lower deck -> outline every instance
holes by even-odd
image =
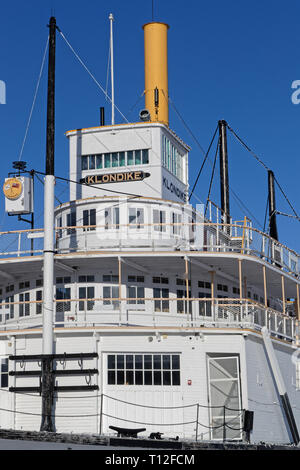
[[[53,406],[53,420],[56,432],[67,432],[95,434],[114,434],[110,426],[147,429],[140,435],[148,438],[151,433],[163,433],[164,437],[196,440],[201,441],[230,439],[239,441],[244,438],[243,425],[243,410],[254,411],[253,431],[250,436],[251,442],[290,443],[291,437],[264,345],[262,334],[251,329],[241,328],[187,328],[167,327],[161,328],[97,327],[91,328],[54,329],[55,353],[61,356],[55,363],[55,396]],[[41,363],[35,359],[27,360],[25,356],[39,354],[42,349],[42,333],[39,329],[2,332],[0,340],[1,366],[1,397],[0,426],[7,429],[38,431],[41,423],[41,397],[39,392]],[[297,425],[300,426],[300,397],[299,368],[294,346],[285,341],[273,339],[273,346]],[[68,355],[77,353],[79,357],[68,359]],[[85,358],[84,353],[94,353],[93,357]]]

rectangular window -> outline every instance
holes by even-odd
[[[37,300],[36,307],[36,314],[41,314],[42,312],[42,296],[43,292],[42,290],[38,290],[37,292],[36,290],[36,302]]]
[[[76,225],[76,213],[75,211],[71,211],[71,212],[67,214],[67,226],[70,227],[75,227]],[[74,234],[76,229],[74,228],[70,229],[67,229],[67,235]]]
[[[209,300],[200,300],[199,303],[199,316],[207,316],[211,317],[212,316],[211,301]],[[198,297],[201,299],[207,299],[211,298],[211,294],[209,293],[198,292]]]
[[[227,285],[217,284],[217,290],[221,291],[228,292],[228,287]]]
[[[113,208],[109,208],[105,209],[105,229],[119,229],[120,220],[120,216],[119,207],[111,207]]]
[[[119,300],[115,300],[119,298],[119,287],[117,286],[103,286],[103,305],[107,305],[112,306],[113,310],[119,308]]]
[[[125,166],[126,162],[125,161],[125,152],[119,152],[119,166]]]
[[[167,283],[169,283],[169,279],[165,277],[153,277],[152,279],[153,283],[169,284]]]
[[[1,380],[1,388],[7,388],[8,386],[8,358],[1,358],[0,361],[1,361],[0,363],[1,371],[0,369],[1,376],[0,374]]]
[[[172,218],[173,230],[173,234],[175,235],[179,235],[181,234],[182,222],[182,218],[181,214],[173,213],[172,214]]]
[[[19,315],[20,317],[25,316],[29,316],[30,312],[30,304],[24,303],[20,303],[19,306]],[[26,293],[19,294],[19,302],[28,302],[30,299],[30,295],[28,292]]]
[[[110,168],[111,166],[111,155],[110,153],[108,154],[104,154],[104,167],[106,168]]]
[[[88,311],[93,310],[95,301],[91,300],[92,298],[93,300],[95,296],[94,291],[94,287],[91,286],[87,287],[79,287],[79,299],[86,299],[82,301],[79,301],[79,310],[82,311]]]
[[[211,290],[211,284],[210,282],[202,281],[198,281],[198,287],[207,289]]]
[[[84,210],[83,213],[83,226],[89,226],[82,229],[85,231],[90,231],[95,230],[96,220],[96,209],[91,209],[89,210]]]
[[[81,159],[81,167],[82,171],[88,170],[88,156],[82,156]]]
[[[144,304],[145,302],[144,298],[145,296],[145,292],[144,287],[140,286],[130,285],[127,288],[127,297],[131,300],[128,300],[128,304]]]
[[[129,225],[131,229],[139,229],[142,227],[140,226],[144,224],[144,209],[136,208],[129,208]]]
[[[130,354],[109,354],[107,357],[107,381],[108,385],[147,385],[151,386],[155,385],[166,386],[180,386],[180,354]]]
[[[89,169],[95,169],[95,155],[89,155],[88,157],[88,161]]]
[[[143,283],[145,280],[144,276],[137,276],[129,275],[128,278],[128,282],[134,282]]]
[[[127,154],[127,165],[134,165],[134,152],[132,151],[128,151]]]
[[[149,153],[148,149],[144,149],[143,151],[142,149],[142,164],[148,164],[149,162]]]
[[[57,277],[56,280],[56,284],[70,284],[71,282],[71,277],[69,276],[65,277]]]
[[[23,281],[25,282],[20,282],[19,285],[19,289],[21,290],[25,288],[30,288],[30,281]]]
[[[6,313],[6,320],[15,318],[14,317],[14,296],[8,296],[10,297],[6,297],[5,302],[7,304],[6,307],[8,311],[8,313]]]
[[[136,165],[140,165],[141,163],[141,150],[135,150],[135,163]]]
[[[119,156],[117,152],[113,153],[112,154],[111,160],[112,164],[112,167],[118,167],[119,165]]]
[[[153,288],[153,297],[156,299],[160,299],[158,300],[154,300],[154,310],[160,312],[169,312],[169,300],[163,300],[165,299],[169,299],[169,289],[161,288]]]
[[[177,313],[191,313],[191,301],[188,302],[187,300],[177,300]],[[177,290],[177,298],[182,299],[180,298],[185,298],[187,297],[187,293],[186,289],[184,290],[180,289],[182,290]],[[189,291],[189,297],[191,297],[191,291]],[[189,305],[189,309],[188,307]]]
[[[56,290],[56,300],[66,300],[71,299],[71,292],[70,288],[62,287],[57,287]],[[71,306],[70,302],[65,301],[63,302],[57,302],[56,305],[56,312],[58,313],[69,312],[71,308]],[[60,318],[59,321],[61,320]]]
[[[156,224],[160,224],[158,225],[154,225],[154,230],[156,231],[165,232],[166,230],[166,224],[165,226],[166,220],[166,212],[161,210],[154,209],[153,212],[153,223]]]
[[[115,274],[116,275],[112,274],[109,274],[111,275],[103,275],[103,282],[109,282],[107,283],[115,282],[119,282],[119,276]]]
[[[100,155],[96,155],[96,169],[102,169],[103,165],[102,160],[102,154],[98,154]]]
[[[90,283],[95,282],[95,276],[93,275],[80,275],[78,278],[78,282],[81,283]]]

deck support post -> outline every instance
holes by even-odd
[[[286,311],[286,307],[285,290],[284,277],[285,276],[281,275],[282,294],[282,301],[283,305],[282,306],[283,313],[284,315]]]

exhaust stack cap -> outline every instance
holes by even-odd
[[[151,117],[149,111],[146,109],[144,109],[140,111],[139,116],[141,121],[150,121],[151,119]]]

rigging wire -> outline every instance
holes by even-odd
[[[217,127],[214,133],[213,137],[209,146],[202,164],[197,176],[197,177],[194,184],[188,200],[190,201],[191,198],[193,194],[194,190],[196,186],[201,173],[208,156],[209,153],[214,140],[218,129],[218,127]]]
[[[18,161],[20,161],[22,157],[23,152],[27,136],[30,125],[34,107],[35,105],[36,100],[39,87],[42,74],[44,66],[45,60],[49,42],[49,35],[48,35],[41,66],[39,74],[37,83],[34,94],[32,105],[30,111],[28,120],[21,148]]]
[[[220,144],[220,136],[218,139],[217,146],[216,150],[215,155],[212,172],[209,188],[208,194],[206,202],[205,210],[204,215],[205,216],[206,214],[208,203],[210,196],[212,185],[213,180],[214,176],[215,167]]]
[[[178,110],[175,106],[170,97],[169,96],[169,101],[178,116],[199,147],[205,156],[206,154],[198,140],[193,133],[186,123],[183,118],[180,114]],[[232,194],[239,203],[239,205],[243,206],[244,210],[251,216],[253,220],[255,220],[259,227],[262,227],[261,223],[259,222],[251,212],[247,206],[243,203],[232,188],[232,186],[229,186],[230,190]],[[210,164],[212,163],[208,160]]]
[[[270,171],[272,171],[268,167],[250,148],[237,134],[227,123],[227,127],[236,138],[247,150],[264,168],[265,170]],[[298,220],[300,221],[300,218],[290,202],[287,196],[283,190],[275,176],[274,175],[274,179],[287,202],[290,207]]]

